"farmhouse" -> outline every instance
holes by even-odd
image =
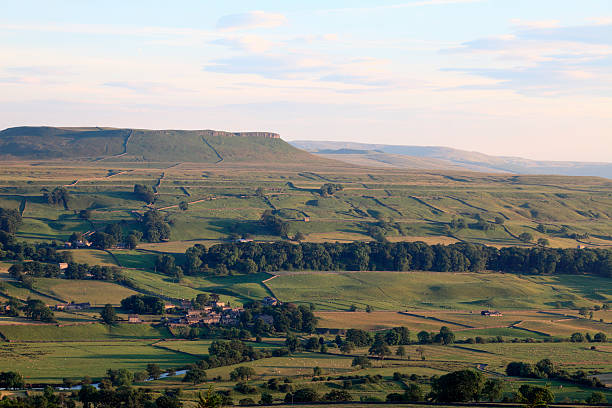
[[[263,298],[262,302],[264,305],[271,306],[275,306],[279,304],[279,302],[277,298],[269,296],[267,296]]]
[[[482,316],[493,317],[500,317],[504,315],[500,312],[498,311],[485,310],[481,311],[481,313]]]
[[[128,317],[128,323],[136,324],[138,323],[142,323],[143,321],[144,320],[140,319],[138,315],[134,314],[130,314]]]
[[[55,309],[59,311],[70,311],[81,310],[90,309],[92,305],[88,302],[84,302],[86,303],[69,303],[59,304],[55,305]]]

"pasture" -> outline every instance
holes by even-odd
[[[279,275],[266,283],[280,300],[302,303],[313,303],[321,310],[347,310],[353,305],[363,311],[368,304],[376,310],[439,309],[478,310],[490,308],[507,309],[548,309],[564,305],[568,307],[588,306],[601,303],[601,297],[605,295],[606,300],[611,295],[607,279],[590,276],[581,276],[570,279],[541,277],[536,279],[526,276],[505,274],[483,273],[391,272],[366,272],[292,273],[279,273]]]
[[[608,180],[584,177],[579,180],[565,177],[488,175],[475,173],[452,173],[422,172],[394,169],[364,169],[338,162],[328,162],[298,163],[269,164],[252,162],[191,163],[69,162],[8,162],[0,171],[0,207],[23,209],[24,223],[18,232],[19,238],[30,241],[65,241],[74,230],[83,232],[102,227],[109,222],[123,221],[127,229],[136,227],[134,211],[142,212],[147,207],[132,193],[133,185],[138,183],[156,187],[156,206],[172,223],[171,243],[155,245],[144,244],[143,248],[181,253],[192,242],[210,243],[225,239],[233,232],[249,233],[256,239],[277,239],[256,226],[256,222],[265,209],[273,210],[289,223],[290,236],[300,230],[312,242],[365,240],[372,239],[367,232],[368,226],[390,221],[384,232],[389,240],[423,240],[430,243],[447,243],[459,240],[497,246],[525,244],[516,238],[521,232],[530,232],[535,239],[546,238],[552,246],[571,247],[582,245],[597,247],[612,247],[612,209],[609,198],[612,186]],[[72,197],[66,208],[43,203],[40,192],[41,188],[52,189],[57,186],[66,186]],[[468,225],[482,219],[492,223],[496,217],[504,218],[504,223],[486,231],[471,227],[449,232],[441,228],[454,218],[464,218]],[[341,183],[345,188],[331,197],[321,197],[319,187],[326,182]],[[89,220],[79,219],[77,212],[89,208],[92,212]],[[178,203],[183,200],[189,203],[187,211],[178,210]],[[590,233],[587,238],[577,240],[567,235]],[[260,186],[263,190],[263,198],[253,193]],[[544,233],[537,229],[539,223],[547,226]],[[568,232],[560,232],[564,225]]]
[[[118,369],[125,368],[131,371],[143,371],[148,363],[155,362],[163,368],[179,367],[194,362],[196,359],[185,354],[154,347],[154,341],[137,340],[131,341],[124,340],[109,342],[65,342],[25,343],[6,343],[0,344],[0,359],[2,366],[10,368],[23,374],[27,382],[44,382],[61,383],[63,378],[81,379],[84,375],[88,375],[95,379],[99,379],[105,375],[107,369]]]

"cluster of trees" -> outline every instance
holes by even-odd
[[[62,203],[65,207],[70,199],[70,195],[66,188],[62,186],[55,187],[51,192],[47,191],[43,191],[43,200],[49,204],[56,205]]]
[[[26,317],[31,318],[29,319],[45,322],[54,322],[54,316],[53,312],[48,308],[44,302],[38,299],[34,299],[28,298],[25,304],[21,309],[22,309]]]
[[[27,318],[34,320],[48,323],[55,322],[53,311],[41,300],[29,298],[24,302],[13,297],[10,297],[7,302],[3,304],[3,313],[8,316],[14,316],[12,317],[20,316],[22,311]]]
[[[421,331],[417,334],[418,342],[421,344],[429,344],[436,343],[446,345],[451,344],[455,342],[455,336],[453,332],[446,326],[442,326],[439,331],[439,333],[432,333],[425,331]]]
[[[141,200],[148,204],[150,204],[154,203],[155,199],[156,198],[155,193],[151,187],[146,185],[139,184],[135,184],[134,187],[134,194]]]
[[[272,210],[265,210],[262,215],[259,221],[260,225],[268,231],[272,235],[277,235],[281,237],[287,237],[289,228],[289,224],[281,218],[273,214]]]
[[[241,316],[241,322],[246,326],[254,325],[252,331],[257,335],[261,335],[275,331],[278,332],[286,332],[290,331],[311,333],[314,332],[317,326],[317,319],[314,314],[312,309],[302,305],[298,306],[289,302],[278,306],[267,306],[263,305],[259,302],[253,302],[244,305],[244,311]],[[257,316],[268,315],[273,317],[274,322],[272,327]]]
[[[333,390],[325,394],[321,395],[314,389],[306,387],[305,388],[301,388],[291,393],[286,393],[284,400],[286,404],[315,402],[346,402],[352,400],[351,394],[345,390]]]
[[[142,226],[144,233],[144,238],[149,242],[157,242],[169,239],[171,231],[170,225],[165,220],[161,213],[154,209],[151,209],[145,213],[142,219]]]
[[[142,295],[132,295],[132,296],[125,298],[121,301],[121,308],[132,313],[140,314],[162,315],[165,311],[165,304],[163,300],[156,296]]]
[[[175,263],[175,259],[172,255],[164,254],[162,255],[158,255],[155,262],[155,267],[156,271],[166,274],[166,275],[174,277],[177,281],[181,280],[183,276],[183,272],[182,268]]]
[[[19,389],[24,387],[24,380],[22,375],[16,372],[9,371],[7,372],[0,372],[0,388],[9,389],[9,390],[14,389]]]
[[[565,370],[557,368],[553,362],[549,359],[542,359],[534,365],[522,362],[510,362],[506,368],[506,374],[510,376],[533,378],[544,378],[560,380],[572,382],[592,387],[607,387],[596,377],[589,377],[587,373],[581,370],[571,373]]]
[[[603,332],[598,332],[593,336],[589,333],[584,334],[577,332],[571,335],[569,339],[572,342],[599,342],[603,343],[607,342],[607,335]]]
[[[331,196],[336,192],[338,191],[342,191],[344,187],[340,184],[329,183],[325,183],[319,190],[320,195],[324,197]]]
[[[0,259],[13,260],[22,260],[26,259],[35,261],[52,263],[67,262],[72,262],[72,253],[64,251],[58,252],[56,247],[45,243],[33,244],[16,241],[14,235],[0,230]]]
[[[499,249],[478,244],[458,243],[447,245],[429,245],[423,242],[401,242],[305,243],[293,244],[286,242],[260,243],[250,242],[246,243],[224,243],[211,246],[208,250],[200,244],[186,251],[187,260],[184,271],[189,274],[203,273],[224,274],[231,270],[241,273],[282,270],[388,270],[405,271],[414,270],[451,272],[494,270],[510,273],[553,274],[578,274],[589,273],[612,278],[612,249],[567,249],[536,247],[529,248],[509,247]]]
[[[128,249],[135,249],[142,238],[143,235],[141,231],[133,230],[124,235],[121,223],[111,223],[106,226],[104,231],[97,231],[90,236],[89,240],[92,244],[94,246],[98,248],[105,249],[110,248],[120,243],[124,243]],[[71,242],[82,240],[78,233],[74,233],[70,238]]]
[[[127,286],[131,286],[132,282],[122,274],[120,268],[113,266],[106,266],[82,264],[69,262],[67,268],[62,271],[57,263],[47,263],[36,261],[31,261],[13,264],[8,271],[11,277],[22,282],[26,287],[31,287],[33,283],[32,278],[37,277],[75,279],[89,279],[116,282]]]
[[[5,209],[0,207],[0,231],[3,231],[9,234],[14,234],[22,223],[22,219],[21,215],[18,210],[10,209]]]
[[[192,382],[195,384],[205,381],[207,369],[230,365],[238,364],[244,362],[258,360],[264,358],[281,355],[283,353],[277,349],[273,350],[261,349],[255,349],[250,345],[245,344],[243,341],[234,339],[229,341],[214,340],[209,347],[209,354],[199,361],[188,370],[183,381],[188,382]],[[239,374],[248,374],[241,370]],[[250,377],[253,373],[249,372]]]
[[[11,277],[17,280],[23,280],[23,275],[28,275],[34,277],[38,277],[57,278],[62,274],[58,264],[52,263],[54,264],[35,261],[26,262],[13,264],[8,271]]]

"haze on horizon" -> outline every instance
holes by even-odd
[[[612,161],[612,3],[608,0],[422,0],[367,1],[363,0],[294,2],[288,1],[254,1],[211,2],[191,0],[173,2],[112,0],[101,2],[27,0],[3,4],[0,28],[0,128],[29,125],[241,130],[277,131],[285,140],[330,140],[403,145],[446,146],[496,155],[517,156],[541,160]]]

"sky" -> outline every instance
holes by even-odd
[[[132,127],[136,128],[209,129],[236,131],[256,130],[278,132],[284,140],[330,140],[407,145],[446,146],[492,154],[551,160],[612,161],[612,0],[416,0],[278,1],[136,0],[22,0],[2,2],[0,17],[0,128],[27,125]]]

